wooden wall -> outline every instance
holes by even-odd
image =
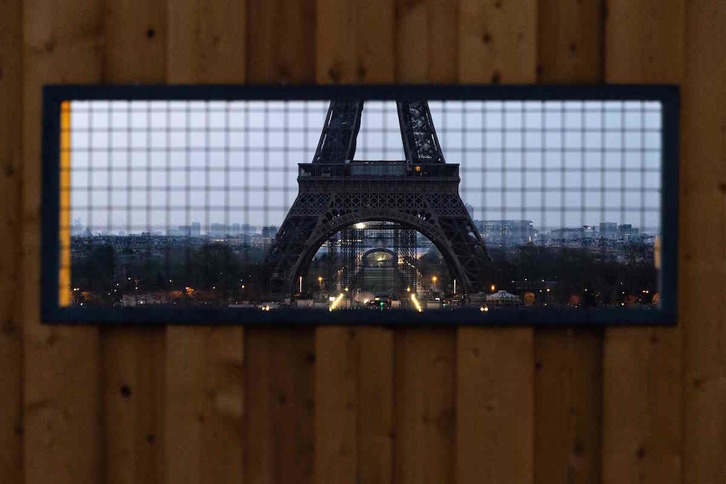
[[[0,0],[0,467],[1,482],[73,482],[418,483],[726,483],[726,4],[721,0],[167,0]],[[158,82],[183,83],[415,82],[568,83],[670,82],[682,85],[680,321],[673,329],[544,330],[522,329],[387,329],[358,327],[288,330],[195,327],[141,328],[53,327],[39,325],[40,86],[52,82],[103,83]]]

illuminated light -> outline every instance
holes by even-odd
[[[480,308],[481,313],[482,312],[488,312],[489,310],[488,306],[485,305]]]
[[[333,302],[334,301],[336,297],[334,296],[329,296],[329,302]]]
[[[415,171],[419,172],[421,171],[421,167],[417,165],[415,168]]]
[[[496,286],[493,284],[490,286],[491,292],[494,292],[496,290]]]
[[[432,278],[432,282],[435,283],[436,283],[438,279],[437,276],[433,276]]]
[[[59,197],[59,220],[60,263],[58,273],[58,281],[59,285],[58,302],[60,307],[70,306],[72,302],[71,279],[71,186],[71,101],[63,101],[61,105],[60,128],[60,172],[59,180],[60,184]]]
[[[550,288],[547,288],[546,290],[547,292],[551,292]]]
[[[412,301],[415,307],[418,312],[422,312],[423,310],[417,298],[415,293],[412,293],[410,297],[411,297],[411,301]]]
[[[411,288],[409,287],[407,287],[407,292],[411,292]]]
[[[344,293],[340,293],[332,302],[329,308],[329,312],[335,310],[343,299],[344,297]]]
[[[353,226],[357,229],[361,230],[366,228],[366,227],[365,223],[357,223]]]
[[[347,287],[346,286],[344,290],[346,291],[344,292],[349,292],[349,288]]]

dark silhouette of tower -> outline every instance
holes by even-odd
[[[339,99],[331,101],[319,142],[312,163],[299,163],[299,193],[277,234],[265,261],[270,272],[271,288],[274,293],[291,293],[297,286],[298,277],[302,276],[319,248],[334,234],[357,223],[374,220],[395,222],[426,236],[439,250],[463,292],[478,292],[482,287],[489,260],[484,242],[459,195],[459,165],[446,163],[437,138],[428,103],[421,100],[397,100],[398,115],[405,156],[404,161],[365,161],[353,160],[364,101]]]

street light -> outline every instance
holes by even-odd
[[[496,288],[495,284],[492,284],[490,288],[492,293],[493,292],[497,289]]]

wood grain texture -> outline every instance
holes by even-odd
[[[683,446],[682,359],[682,330],[681,326],[674,328],[612,328],[605,331],[603,375],[603,483],[639,482],[681,482]],[[676,0],[663,9],[661,3],[652,0],[618,1],[609,2],[605,30],[605,73],[607,82],[681,82],[683,78],[684,58],[685,2]],[[688,171],[688,163],[682,163],[682,167]]]
[[[316,407],[315,430],[315,483],[347,483],[391,482],[393,455],[392,427],[393,391],[393,335],[389,329],[359,327],[321,327],[316,330],[315,342],[316,354],[315,393]],[[392,82],[394,57],[394,4],[392,0],[377,0],[369,2],[318,0],[316,27],[316,78],[318,83]]]
[[[198,327],[194,328],[176,328],[167,332],[166,368],[165,449],[165,482],[199,482],[206,483],[243,481],[243,423],[244,419],[243,368],[243,332],[236,328],[225,328]]]
[[[41,325],[39,316],[40,236],[39,210],[41,189],[40,170],[41,122],[41,85],[53,82],[97,82],[101,79],[103,56],[103,3],[84,0],[65,0],[51,3],[37,0],[23,3],[23,69],[24,81],[23,104],[23,248],[22,259],[23,281],[24,395],[24,456],[25,478],[27,482],[95,482],[100,476],[101,449],[100,428],[99,340],[97,327],[50,327]]]
[[[107,482],[163,482],[163,429],[164,425],[165,331],[164,327],[101,327],[101,350],[104,448],[105,456],[105,478]],[[166,75],[166,5],[162,2],[128,1],[108,0],[105,7],[104,80],[111,83],[134,83],[138,82],[163,83]]]
[[[393,0],[375,0],[368,2],[325,0],[318,0],[316,23],[316,79],[318,83],[381,83],[393,81],[393,66],[394,5]]]
[[[685,336],[684,347],[684,483],[726,482],[726,310],[724,296],[726,292],[726,207],[724,200],[726,189],[726,5],[722,1],[705,1],[687,2],[685,45],[686,73],[682,90],[682,119],[681,210],[681,314],[680,323]]]
[[[166,328],[165,424],[164,429],[165,474],[166,482],[242,482],[244,473],[244,421],[245,399],[244,376],[244,329],[239,327],[176,327]],[[169,83],[241,83],[246,79],[246,35],[247,15],[245,3],[232,0],[211,3],[198,0],[173,0],[168,5],[168,15],[166,78]]]
[[[246,334],[247,353],[246,358],[247,385],[246,422],[245,483],[304,483],[313,481],[313,415],[315,411],[313,388],[313,372],[315,364],[313,333],[309,330],[273,330],[249,329]]]
[[[598,483],[601,475],[602,329],[587,330],[537,329],[535,333],[535,443],[534,456],[535,482],[543,484],[553,482],[584,483]],[[602,81],[603,65],[603,1],[582,2],[568,0],[555,3],[540,0],[538,14],[538,83],[593,83]]]
[[[315,43],[315,0],[249,0],[248,29],[249,33],[248,66],[248,82],[253,83],[312,83],[315,79],[314,47]]]
[[[23,381],[20,306],[20,273],[19,269],[21,232],[20,217],[21,208],[22,124],[23,91],[22,82],[22,4],[19,0],[0,2],[0,233],[4,234],[0,240],[0,388],[4,389],[0,403],[0,474],[9,483],[21,482],[23,478],[22,451],[23,440],[22,387]]]
[[[316,364],[313,329],[294,330],[285,328],[250,328],[246,333],[246,368],[247,380],[246,419],[245,480],[249,483],[310,483],[313,477],[314,423],[314,371]],[[248,77],[252,83],[292,83],[311,82],[314,76],[314,1],[277,0],[273,1],[251,0],[249,6],[249,46]]]
[[[458,48],[459,4],[458,0],[426,0],[422,1],[396,0],[396,52],[395,73],[397,82],[416,83],[424,82],[441,83],[454,83],[457,76],[458,59],[457,54]]]
[[[537,46],[537,4],[535,0],[526,0],[519,2],[503,0],[460,0],[459,23],[458,80],[464,83],[526,83],[535,81]]]
[[[524,483],[533,481],[534,415],[534,347],[533,330],[524,328],[474,328],[470,327],[457,330],[456,431],[456,478],[459,483],[490,482]],[[480,2],[461,0],[459,42],[459,82],[534,82],[536,74],[537,4],[533,1],[515,3],[502,0]]]
[[[105,481],[112,483],[145,482],[163,482],[163,443],[164,417],[165,335],[163,329],[155,328],[135,329],[127,328],[103,328],[101,332],[101,352],[103,416],[103,448],[105,455]]]
[[[395,447],[395,483],[441,483],[454,482],[455,444],[455,354],[454,333],[450,330],[406,329],[397,331],[395,337]]]
[[[602,82],[604,60],[603,55],[603,31],[605,7],[604,0],[581,1],[577,0],[566,0],[558,2],[551,2],[540,0],[538,11],[538,33],[537,44],[538,80],[543,83],[595,83]]]

